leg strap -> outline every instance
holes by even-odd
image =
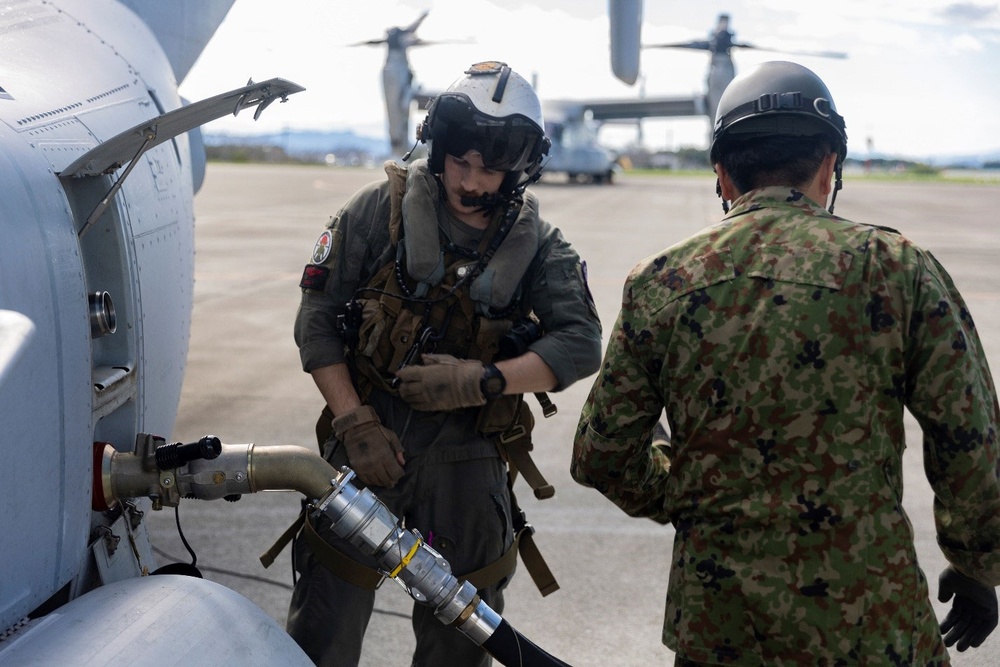
[[[533,540],[534,527],[526,521],[526,516],[519,506],[512,488],[513,475],[509,474],[508,481],[515,538],[511,546],[498,560],[469,574],[459,576],[460,579],[470,581],[479,590],[496,584],[512,573],[516,564],[518,554],[543,597],[548,595],[559,589],[559,585]]]

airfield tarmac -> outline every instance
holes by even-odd
[[[325,222],[360,185],[383,178],[381,170],[212,163],[196,200],[196,282],[189,358],[175,431],[167,440],[189,442],[213,433],[227,443],[292,444],[315,447],[314,424],[323,403],[309,376],[301,371],[292,333],[302,269]],[[593,377],[552,396],[560,411],[548,420],[536,408],[535,460],[557,492],[554,498],[538,502],[522,480],[514,487],[530,522],[537,528],[535,540],[562,588],[543,599],[522,567],[507,590],[504,618],[536,644],[576,667],[671,665],[672,653],[659,642],[673,530],[646,520],[630,519],[595,491],[574,484],[568,472],[572,435]],[[722,213],[712,177],[623,175],[612,186],[568,185],[561,176],[534,185],[544,217],[559,227],[588,263],[590,285],[607,335],[617,315],[623,280],[635,262],[718,220]],[[835,211],[848,219],[894,227],[933,253],[949,270],[970,306],[995,375],[1000,367],[1000,237],[995,220],[1000,184],[886,182],[848,176]],[[257,560],[298,514],[299,496],[288,491],[250,495],[235,503],[184,500],[180,508],[180,523],[206,577],[239,591],[284,625],[291,584],[290,548],[267,570]],[[391,581],[379,591],[361,662],[362,667],[406,667],[413,644],[409,618],[411,599]],[[920,561],[936,597],[937,577],[946,564],[934,540],[931,492],[922,471],[920,433],[915,421],[909,418],[904,504],[914,525]],[[173,510],[149,513],[154,545],[175,560],[191,561],[177,535]],[[1000,664],[1000,629],[979,649],[952,654],[954,666],[983,667]],[[948,609],[935,601],[939,619]]]

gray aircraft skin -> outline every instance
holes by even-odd
[[[4,55],[0,95],[0,336],[0,435],[5,465],[0,467],[0,499],[4,536],[0,543],[0,664],[234,664],[311,664],[297,646],[269,616],[237,593],[196,577],[144,576],[157,570],[143,517],[152,504],[146,499],[124,502],[110,511],[95,511],[95,479],[100,477],[99,442],[130,452],[140,433],[170,434],[174,424],[186,360],[192,305],[194,250],[194,199],[206,161],[197,128],[206,121],[250,107],[262,108],[302,88],[279,79],[244,86],[236,79],[232,91],[189,105],[178,96],[178,86],[234,0],[197,0],[162,3],[109,0],[3,0],[0,4],[0,42]]]

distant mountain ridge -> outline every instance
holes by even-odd
[[[331,153],[359,152],[379,159],[390,155],[390,144],[387,136],[380,137],[364,136],[349,130],[290,130],[286,132],[251,135],[238,135],[219,133],[205,133],[204,138],[207,146],[242,145],[258,146],[267,145],[282,147],[287,154],[298,157],[321,157]],[[945,155],[905,156],[874,152],[849,151],[848,157],[862,161],[870,159],[921,161],[929,165],[941,167],[948,166],[979,168],[986,164],[1000,163],[1000,149],[980,153],[964,155],[957,154]]]
[[[352,131],[290,130],[285,132],[251,135],[240,135],[220,133],[205,133],[204,138],[206,146],[240,145],[259,146],[268,145],[281,147],[287,154],[300,157],[322,156],[333,153],[359,152],[377,157],[389,155],[390,145],[387,137],[373,137],[359,135]]]

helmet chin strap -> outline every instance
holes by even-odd
[[[728,214],[730,209],[729,204],[722,196],[721,181],[717,178],[716,186],[716,190],[717,196],[719,196],[721,200],[722,206],[724,213]]]
[[[835,170],[835,183],[830,204],[828,211],[832,214],[834,210],[834,206],[838,191],[842,189],[843,185],[842,176],[842,165],[840,161],[838,161]]]

